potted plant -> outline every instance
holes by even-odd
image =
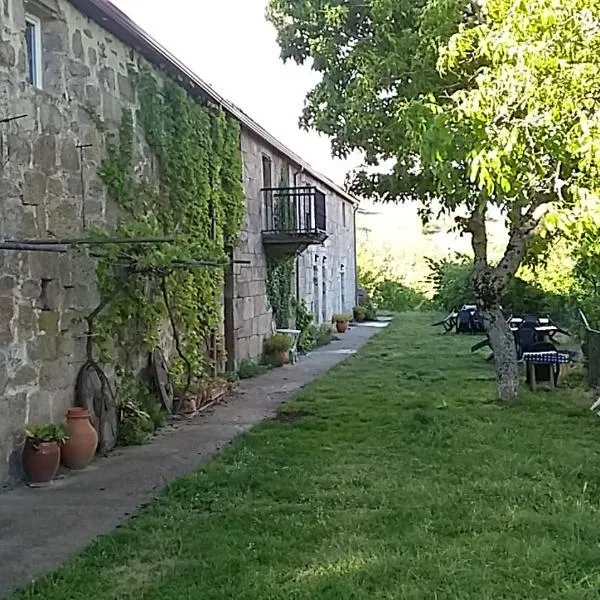
[[[344,313],[334,314],[333,319],[336,325],[337,332],[341,334],[341,333],[345,333],[348,327],[348,323],[350,319],[350,315]]]
[[[354,319],[357,322],[364,322],[366,318],[366,315],[367,311],[365,307],[361,305],[357,305],[359,306],[354,307],[353,311]]]
[[[58,472],[61,456],[61,449],[60,445],[68,439],[63,425],[47,424],[29,426],[25,431],[26,440],[23,452],[23,467],[28,479],[31,483],[46,483],[52,481]]]
[[[276,362],[280,367],[287,363],[290,347],[291,349],[292,340],[289,335],[282,333],[276,333],[265,341],[265,354]]]

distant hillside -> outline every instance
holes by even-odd
[[[359,249],[359,262],[367,257],[371,258],[374,263],[386,266],[410,285],[421,287],[429,271],[426,264],[425,257],[437,259],[450,256],[455,253],[471,254],[470,238],[450,231],[454,222],[449,218],[423,225],[417,211],[417,204],[385,204],[362,201],[357,216],[357,233]],[[490,252],[492,256],[500,256],[506,241],[506,230],[499,219],[490,224]]]

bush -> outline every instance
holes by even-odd
[[[398,312],[423,309],[429,302],[424,294],[406,285],[388,270],[373,267],[367,268],[359,268],[359,278],[360,286],[366,290],[371,299],[370,305],[363,303],[367,307],[366,320],[376,320],[377,316],[373,304],[379,309]]]
[[[292,343],[292,339],[289,335],[282,333],[276,333],[265,341],[265,354],[268,356],[272,356],[278,353],[283,352],[287,352],[290,348]]]
[[[320,328],[318,329],[316,337],[316,346],[321,347],[330,344],[333,339],[333,332],[331,328],[328,324],[322,324]]]
[[[467,257],[459,256],[453,260],[445,259],[438,261],[428,260],[431,271],[428,281],[432,284],[434,293],[433,302],[436,307],[449,311],[456,310],[466,303],[474,300],[475,296],[471,282],[472,264]],[[546,291],[539,285],[515,276],[511,281],[501,301],[504,309],[507,313],[520,314],[529,313],[542,315],[547,314],[551,315],[556,319],[564,319],[568,311],[569,299],[562,295]]]
[[[304,299],[302,299],[295,304],[295,321],[296,329],[301,331],[298,341],[297,347],[299,352],[305,353],[311,351],[316,346],[316,337],[317,329],[314,324],[314,316],[308,309],[307,305]]]
[[[238,368],[237,374],[240,380],[249,379],[262,375],[268,371],[268,367],[264,365],[251,360],[242,360]]]

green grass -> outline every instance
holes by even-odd
[[[482,356],[468,353],[474,338],[436,335],[426,315],[398,319],[357,355],[305,390],[283,410],[310,414],[301,418],[267,422],[240,438],[228,451],[201,470],[175,483],[161,498],[124,527],[98,541],[51,576],[16,595],[12,599],[77,600],[224,600],[395,599],[406,600],[597,599],[600,594],[600,421],[587,410],[583,390],[566,386],[560,391],[524,395],[523,403],[510,409],[495,403],[493,372]]]

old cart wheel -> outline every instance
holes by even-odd
[[[163,405],[169,415],[173,414],[174,393],[169,373],[168,365],[164,356],[160,348],[156,348],[151,355],[151,365],[152,373],[155,385]]]

